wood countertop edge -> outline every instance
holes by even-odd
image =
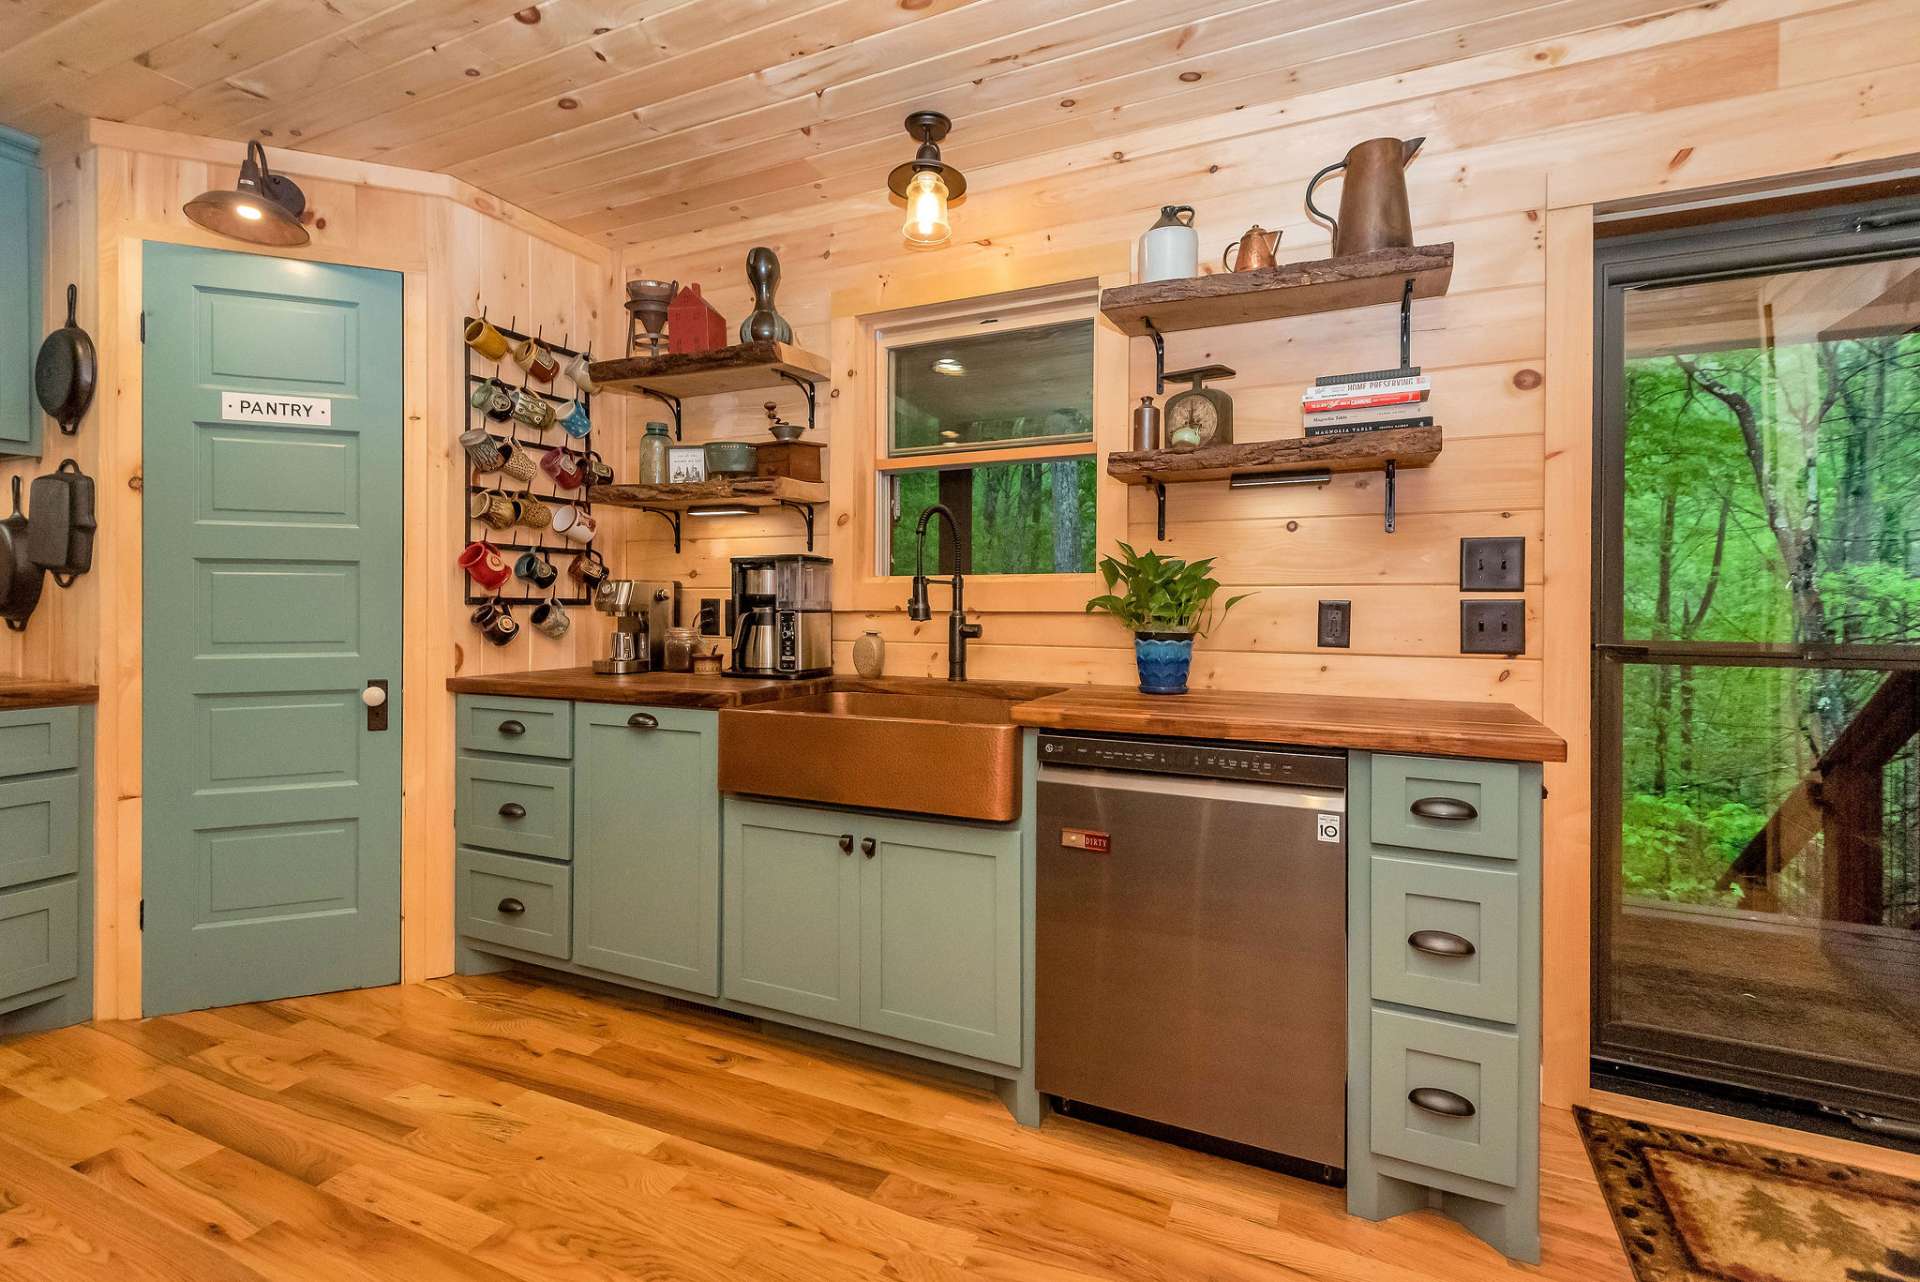
[[[502,697],[548,699],[575,702],[721,710],[758,704],[818,691],[823,680],[757,680],[722,677],[695,677],[688,674],[638,674],[621,678],[594,673],[589,669],[563,669],[537,673],[458,676],[446,679],[446,687],[451,693]],[[680,681],[727,683],[723,686],[677,685]],[[657,684],[661,677],[673,677],[674,684]]]
[[[51,681],[0,679],[0,712],[33,710],[46,708],[97,704],[99,691],[96,685]]]

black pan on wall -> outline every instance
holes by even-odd
[[[94,395],[97,373],[96,351],[90,336],[77,323],[77,287],[71,283],[67,288],[68,315],[66,325],[50,334],[42,344],[36,361],[35,384],[37,398],[43,411],[58,422],[63,434],[74,434]]]

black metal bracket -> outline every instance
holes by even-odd
[[[815,546],[815,509],[811,504],[783,498],[775,500],[782,506],[798,511],[802,516],[805,527],[807,551],[812,552]]]
[[[807,405],[807,426],[810,431],[816,426],[815,416],[816,412],[817,388],[815,384],[784,369],[778,369],[774,372],[780,377],[794,384],[803,392]]]
[[[1164,483],[1156,480],[1151,482],[1155,492],[1157,508],[1157,540],[1166,541],[1166,492]]]
[[[1395,510],[1396,492],[1396,462],[1390,458],[1384,465],[1384,531],[1392,534],[1395,530],[1396,514]]]
[[[641,507],[639,510],[661,516],[668,521],[672,529],[674,551],[677,556],[682,551],[682,529],[683,513],[674,510],[651,507]]]
[[[1164,336],[1153,324],[1150,317],[1142,316],[1142,322],[1155,349],[1155,395],[1164,395],[1165,367],[1165,351]]]
[[[1413,298],[1415,282],[1410,276],[1404,283],[1400,310],[1399,331],[1400,359],[1400,368],[1405,369],[1411,366],[1411,305]]]
[[[673,420],[674,438],[676,442],[683,440],[682,404],[680,398],[639,385],[634,389],[642,395],[655,399],[667,405],[671,412]]]

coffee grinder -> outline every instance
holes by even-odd
[[[613,618],[616,625],[610,637],[610,656],[593,660],[592,668],[597,674],[618,675],[641,673],[661,669],[666,632],[677,623],[680,588],[678,581],[645,581],[610,579],[603,581],[595,594],[594,607]]]

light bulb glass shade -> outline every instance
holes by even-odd
[[[919,246],[938,246],[949,242],[951,231],[948,209],[948,188],[937,171],[923,170],[916,173],[908,183],[905,195],[907,214],[903,227],[903,235],[909,244]]]

